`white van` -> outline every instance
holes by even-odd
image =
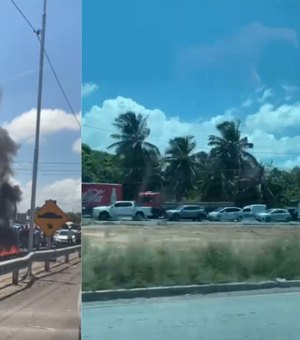
[[[252,205],[245,206],[242,210],[243,216],[243,218],[255,218],[256,214],[262,213],[266,211],[267,206],[263,204],[254,204]]]

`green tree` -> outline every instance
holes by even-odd
[[[117,155],[113,155],[106,152],[101,151],[93,150],[87,145],[83,143],[82,150],[82,181],[85,182],[113,183],[121,183],[123,179],[122,174],[121,160]]]
[[[253,143],[249,142],[247,137],[241,137],[240,127],[240,123],[238,120],[237,123],[230,121],[226,121],[217,125],[216,127],[220,134],[220,136],[210,135],[208,144],[212,147],[212,155],[222,162],[221,164],[226,172],[226,178],[233,180],[237,176],[239,176],[242,169],[245,161],[251,164],[257,165],[256,158],[252,154],[246,151],[253,148]]]
[[[169,145],[166,151],[164,160],[167,164],[165,175],[166,181],[169,187],[173,190],[176,201],[179,201],[188,196],[192,191],[195,187],[195,183],[199,169],[199,160],[195,151],[196,147],[196,143],[193,136],[188,136],[184,137],[178,137],[174,138],[169,141]]]
[[[220,194],[224,200],[235,200],[237,195],[239,194],[239,189],[240,181],[247,178],[247,173],[250,169],[254,169],[259,165],[256,159],[248,150],[253,148],[253,143],[249,142],[247,137],[241,137],[240,122],[226,121],[217,125],[216,127],[221,136],[209,135],[209,144],[212,148],[209,156],[216,161],[214,161],[215,166],[214,168],[217,173],[216,179],[217,177],[221,190]]]
[[[147,126],[147,117],[131,112],[126,112],[128,113],[120,114],[115,120],[114,125],[118,130],[119,133],[111,135],[117,141],[110,145],[107,149],[115,149],[117,155],[121,160],[124,173],[124,189],[125,197],[130,198],[136,198],[138,192],[146,187],[158,163],[160,153],[157,147],[146,140],[150,134],[150,130]]]

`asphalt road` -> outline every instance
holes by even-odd
[[[79,319],[78,306],[78,295],[80,290],[81,278],[81,267],[79,259],[70,261],[70,266],[61,270],[54,274],[45,275],[34,283],[31,287],[6,299],[0,301],[0,340],[6,340],[78,340]]]
[[[233,340],[298,340],[300,336],[300,325],[299,321],[300,309],[300,291],[283,292],[269,291],[264,294],[260,292],[227,294],[154,299],[140,299],[109,302],[87,303],[83,305],[82,314],[82,339],[95,340],[101,339],[110,340],[121,340],[125,339],[136,340],[142,339],[147,340]]]

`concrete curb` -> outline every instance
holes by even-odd
[[[168,221],[163,219],[157,220],[150,220],[152,219],[139,221],[125,220],[118,220],[100,221],[92,219],[87,224],[83,224],[83,229],[88,229],[89,227],[102,226],[122,225],[131,226],[151,227],[168,226],[170,227],[175,226],[180,226],[184,221],[175,222],[173,221]],[[271,227],[300,227],[300,222],[294,222],[285,223],[277,222],[275,225],[271,223],[261,222],[251,219],[245,219],[240,222],[233,222],[231,223],[203,221],[196,225],[204,225],[202,224],[213,226],[228,226],[229,223],[233,227],[241,227],[243,226],[268,228]],[[192,226],[197,224],[189,224]],[[149,225],[149,221],[151,222]]]
[[[180,286],[156,287],[147,288],[125,289],[94,291],[82,291],[82,301],[84,302],[103,301],[121,299],[144,298],[168,297],[181,295],[202,294],[222,293],[229,292],[243,291],[278,288],[285,288],[300,287],[300,280],[295,280],[289,281],[280,279],[273,281],[266,281],[254,283],[247,283],[243,282],[239,283],[213,284]]]

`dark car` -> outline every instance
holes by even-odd
[[[293,221],[297,221],[298,217],[298,212],[296,208],[292,207],[289,207],[285,209],[290,213],[290,214],[292,218]]]
[[[168,220],[173,220],[177,221],[180,219],[187,219],[196,220],[200,221],[206,218],[206,213],[204,208],[200,206],[194,205],[182,205],[178,207],[175,209],[165,211],[165,215]]]

